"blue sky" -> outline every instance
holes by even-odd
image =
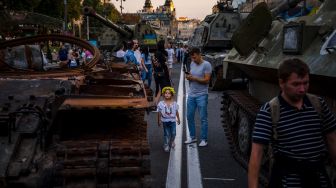
[[[211,14],[212,8],[217,2],[217,0],[173,0],[173,2],[175,6],[177,14],[177,17],[188,16],[186,17],[193,18],[197,18],[203,20],[206,15]],[[127,12],[130,13],[135,12],[143,8],[145,1],[146,0],[127,0],[122,2],[124,7],[123,12]],[[165,0],[151,0],[153,7],[157,7],[164,4]],[[119,5],[120,7],[120,0],[116,1],[117,0],[109,0],[120,10]],[[237,0],[240,1],[242,0]]]

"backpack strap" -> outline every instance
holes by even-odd
[[[306,93],[308,94],[306,94],[313,107],[318,114],[321,120],[323,117],[321,102],[318,96],[315,96],[317,95]]]
[[[279,120],[280,112],[280,105],[278,97],[275,97],[269,101],[271,115],[272,123],[273,139],[276,140],[278,135],[277,134],[276,128]],[[321,102],[318,96],[315,96],[317,95],[306,93],[308,94],[306,94],[313,107],[318,114],[321,119],[323,118],[323,116]]]
[[[277,132],[276,130],[277,124],[279,120],[280,112],[280,105],[278,97],[275,97],[269,101],[271,115],[272,123],[273,139],[276,140],[278,135],[277,136]]]
[[[277,97],[275,97],[269,101],[271,117],[272,121],[273,140],[275,141],[278,137],[276,129],[280,116],[280,105],[279,98]],[[318,96],[312,94],[308,94],[309,93],[306,94],[314,109],[316,110],[320,117],[321,119],[323,116],[321,102]],[[270,160],[269,171],[271,174],[274,161],[274,158],[271,145],[270,143],[268,146],[268,151],[270,156]]]

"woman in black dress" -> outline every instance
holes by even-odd
[[[157,44],[157,50],[155,53],[155,55],[153,63],[154,77],[156,85],[156,89],[155,94],[156,96],[160,91],[161,89],[167,86],[171,86],[171,84],[167,64],[166,66],[167,56],[168,55],[165,49],[165,42],[164,40],[160,40]]]

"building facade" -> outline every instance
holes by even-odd
[[[196,27],[200,24],[200,20],[194,19],[190,19],[186,17],[180,17],[177,19],[178,25],[178,33],[177,38],[178,40],[187,41],[192,35]]]
[[[166,38],[174,40],[176,39],[178,32],[178,26],[176,18],[176,11],[172,0],[165,0],[164,4],[156,8],[153,7],[151,2],[150,0],[146,0],[142,10],[139,11],[140,16],[142,21],[144,21],[148,22],[152,25],[157,29],[157,33],[164,39]]]

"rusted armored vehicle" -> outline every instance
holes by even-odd
[[[276,8],[269,10],[265,3],[258,4],[241,25],[232,38],[234,48],[228,54],[223,61],[224,79],[231,79],[243,78],[241,83],[246,88],[242,90],[229,90],[225,92],[223,99],[223,105],[224,128],[232,146],[233,153],[237,160],[246,167],[248,162],[251,146],[251,135],[253,128],[256,115],[262,103],[266,102],[279,93],[277,74],[277,70],[280,63],[286,59],[291,58],[298,58],[303,60],[309,66],[311,71],[310,82],[310,92],[316,94],[325,98],[330,108],[335,112],[335,102],[336,90],[333,86],[336,80],[336,66],[335,62],[336,54],[335,52],[336,40],[335,30],[336,26],[336,2],[331,0],[323,1],[316,13],[296,18],[289,22],[275,17],[280,12],[290,9],[300,2],[300,0],[282,1]],[[336,185],[336,169],[328,163],[328,172],[333,182],[334,188]],[[267,176],[269,154],[264,160],[263,177]]]
[[[97,13],[90,7],[84,7],[83,11],[84,15],[92,17],[98,20],[111,29],[118,33],[117,42],[117,44],[121,44],[122,41],[125,41],[133,39],[138,39],[141,45],[148,45],[151,50],[155,50],[157,41],[157,36],[155,30],[148,24],[144,22],[139,23],[135,25],[118,25],[114,23],[110,20],[106,18],[105,18]]]
[[[146,135],[147,124],[144,120],[145,109],[148,108],[151,98],[147,97],[146,90],[136,68],[125,64],[109,63],[98,65],[100,58],[99,50],[85,41],[74,37],[58,35],[42,35],[0,42],[0,183],[0,187],[97,187],[147,187],[150,173],[149,147]],[[36,48],[34,44],[48,41],[59,41],[77,45],[90,51],[94,58],[81,67],[75,68],[62,68],[51,66],[47,69],[35,69],[34,65],[41,64],[45,66],[40,58],[36,58]]]
[[[30,36],[38,34],[45,34],[51,32],[56,33],[60,33],[62,29],[63,25],[63,21],[52,17],[34,12],[21,11],[17,11],[5,9],[6,10],[0,10],[0,40],[5,40],[5,38],[14,37],[26,36]]]
[[[193,35],[187,44],[191,47],[197,47],[201,49],[204,59],[208,61],[212,64],[213,72],[210,85],[213,89],[218,89],[222,88],[225,83],[222,77],[222,62],[227,53],[232,47],[231,39],[234,32],[240,24],[242,19],[240,14],[237,10],[232,7],[231,1],[226,1],[222,0],[217,3],[218,12],[207,16],[205,18],[201,23],[194,31]]]

